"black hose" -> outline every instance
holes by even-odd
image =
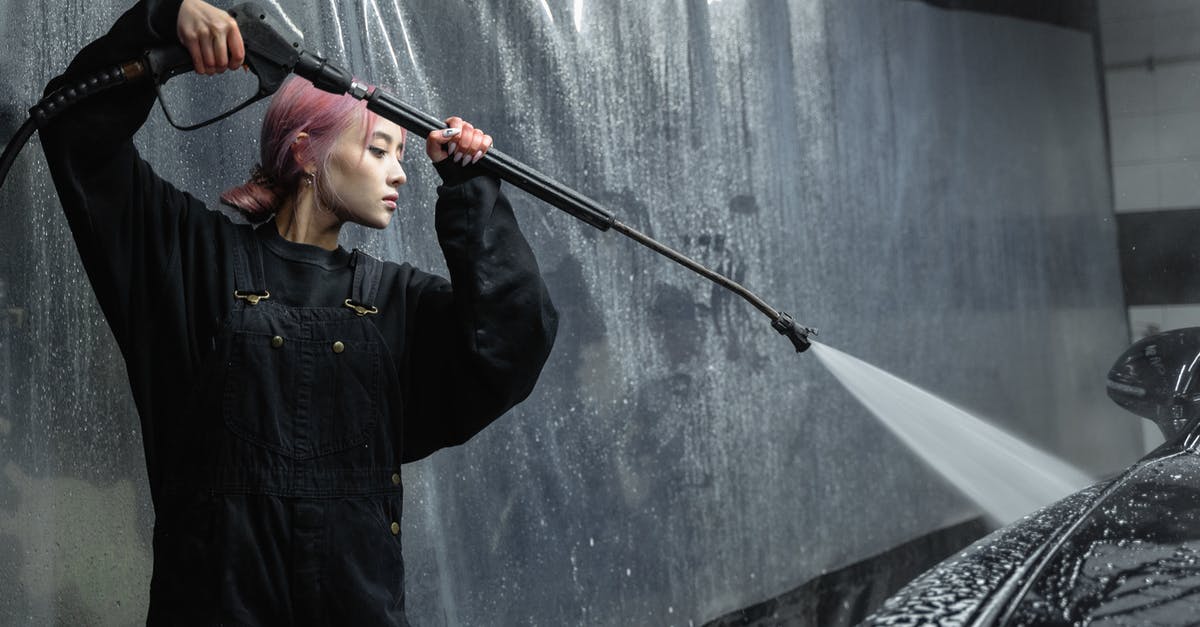
[[[129,62],[100,70],[75,82],[61,87],[45,97],[29,110],[30,116],[21,126],[7,144],[0,158],[0,188],[2,188],[8,173],[21,150],[31,137],[34,131],[56,115],[81,100],[116,86],[135,80],[141,76],[143,65],[138,62]]]
[[[38,127],[32,118],[28,118],[17,131],[6,147],[2,155],[0,155],[0,188],[2,188],[8,173],[21,149],[27,142]]]

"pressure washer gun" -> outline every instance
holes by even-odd
[[[35,130],[56,114],[82,99],[115,86],[145,80],[152,80],[168,122],[182,130],[195,130],[223,119],[277,91],[289,74],[294,73],[309,80],[318,88],[337,95],[347,94],[366,103],[368,109],[422,137],[445,126],[443,122],[404,103],[381,89],[358,82],[345,70],[304,48],[302,35],[281,27],[281,21],[255,2],[245,2],[228,10],[237,21],[246,51],[245,63],[258,78],[258,91],[246,101],[209,120],[191,126],[179,126],[168,109],[159,87],[173,77],[191,71],[195,65],[188,51],[179,44],[150,50],[145,55],[103,70],[56,90],[30,109],[30,118],[18,131],[0,158],[0,188],[18,152]],[[772,327],[791,341],[798,353],[810,348],[809,335],[816,335],[816,330],[796,323],[790,315],[774,309],[741,285],[622,223],[592,200],[495,149],[491,149],[475,165],[602,231],[615,230],[740,295],[772,320]]]

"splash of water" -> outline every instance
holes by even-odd
[[[813,342],[812,351],[837,379],[886,426],[923,459],[982,508],[996,522],[1005,524],[1092,484],[1092,479],[1069,464],[1036,448],[937,396],[872,365],[828,346]]]

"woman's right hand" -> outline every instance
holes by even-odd
[[[235,19],[226,11],[213,6],[201,0],[183,0],[179,10],[177,22],[177,34],[180,42],[190,53],[197,73],[207,75],[223,73],[226,69],[237,70],[244,63],[245,51],[241,35]]]

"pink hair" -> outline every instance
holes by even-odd
[[[365,102],[348,95],[336,95],[319,89],[306,79],[293,75],[286,80],[272,97],[263,120],[260,137],[260,176],[252,176],[248,182],[224,191],[220,197],[224,203],[236,208],[249,218],[263,217],[277,210],[279,202],[296,189],[305,173],[303,163],[320,163],[318,185],[327,167],[330,156],[339,137],[354,126],[356,119],[361,121],[365,129],[362,142],[365,151],[380,116],[367,110]],[[308,140],[302,144],[293,144],[300,132],[308,132]],[[404,141],[405,132],[402,128],[400,142]],[[298,154],[293,158],[294,146]]]

